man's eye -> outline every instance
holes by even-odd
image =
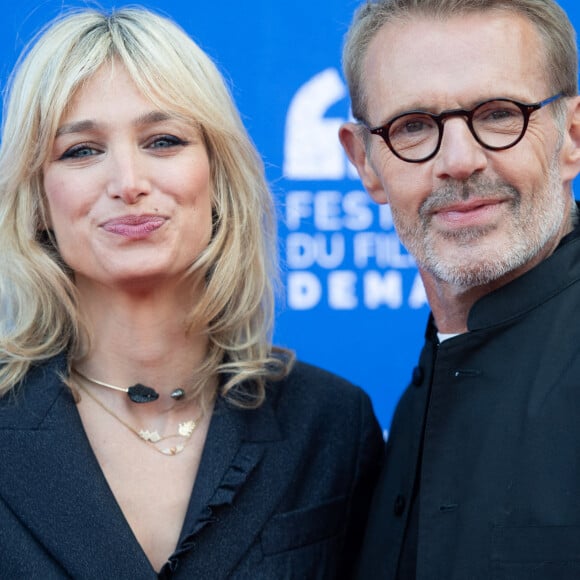
[[[495,120],[499,121],[512,118],[514,116],[514,112],[510,110],[504,109],[497,109],[489,112],[487,116],[488,116],[490,120]]]
[[[430,117],[424,116],[410,116],[401,118],[391,127],[390,136],[393,137],[399,137],[401,138],[416,135],[421,135],[433,131],[436,127],[435,123]]]
[[[519,122],[523,119],[522,111],[518,108],[508,103],[494,102],[480,108],[476,110],[474,117],[474,122],[485,124],[493,124]]]
[[[407,133],[414,133],[422,131],[428,128],[423,120],[410,120],[404,124],[403,130]]]

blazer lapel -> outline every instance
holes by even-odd
[[[17,516],[34,537],[71,576],[85,579],[135,577],[147,579],[157,577],[135,538],[110,490],[86,437],[71,392],[58,378],[58,373],[64,371],[64,356],[31,372],[28,381],[15,397],[7,396],[0,402],[0,454],[2,466],[0,473],[0,497]],[[99,562],[99,569],[95,570],[95,562]]]
[[[276,486],[276,482],[291,481],[292,461],[288,466],[289,474],[264,472],[264,455],[268,444],[283,439],[270,399],[257,410],[240,410],[226,404],[223,400],[219,400],[210,427],[193,494],[190,513],[198,516],[182,544],[183,550],[190,552],[177,569],[177,577],[190,577],[219,579],[228,578],[231,572],[253,543],[279,502],[284,492],[284,485]]]
[[[107,578],[158,578],[131,531],[104,477],[84,432],[72,395],[58,376],[65,370],[64,356],[30,371],[27,382],[15,397],[7,396],[0,400],[0,498],[51,556],[72,577],[88,580]],[[212,419],[179,549],[168,565],[180,577],[227,578],[252,545],[284,494],[286,482],[292,482],[293,461],[281,468],[278,464],[263,461],[268,444],[283,439],[270,399],[259,410],[238,410],[219,399]],[[186,551],[188,555],[181,561],[177,556]]]

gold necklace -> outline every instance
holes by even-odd
[[[80,389],[84,392],[99,406],[107,413],[140,439],[158,452],[165,455],[172,456],[179,454],[184,450],[199,422],[203,414],[202,413],[196,418],[179,424],[177,433],[163,436],[160,436],[157,430],[136,429],[116,414],[113,410],[108,407],[79,382],[76,382]],[[163,448],[156,445],[162,441],[177,437],[181,437],[183,442],[173,446]]]

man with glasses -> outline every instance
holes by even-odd
[[[389,204],[400,239],[417,261],[432,311],[421,356],[392,421],[385,467],[377,489],[360,566],[360,579],[398,578],[403,580],[552,579],[580,579],[580,232],[571,184],[580,170],[580,101],[577,96],[577,58],[574,32],[563,10],[552,0],[381,0],[364,4],[356,14],[346,40],[343,57],[355,121],[342,126],[339,138],[374,201]]]

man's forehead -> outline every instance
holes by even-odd
[[[373,56],[373,52],[378,54],[380,59],[388,62],[390,66],[397,59],[429,56],[440,61],[441,66],[446,62],[440,58],[452,49],[453,55],[461,56],[474,47],[477,53],[485,54],[496,51],[507,45],[520,43],[527,45],[528,49],[539,48],[541,56],[544,47],[541,35],[533,23],[518,12],[510,12],[503,10],[492,10],[488,11],[473,11],[441,17],[432,17],[422,14],[411,15],[385,23],[376,33],[370,42],[366,57],[367,62]],[[487,44],[480,44],[478,40],[487,40]],[[530,60],[539,55],[529,54]],[[428,53],[422,52],[427,47]]]
[[[365,61],[365,75],[368,108],[371,113],[379,106],[389,106],[388,114],[397,114],[393,107],[413,108],[413,102],[425,104],[427,98],[448,99],[450,103],[432,103],[436,107],[464,106],[491,96],[517,97],[523,100],[540,100],[548,88],[542,39],[532,23],[517,13],[493,11],[461,14],[445,18],[429,18],[423,14],[387,23],[378,31],[369,46]]]

